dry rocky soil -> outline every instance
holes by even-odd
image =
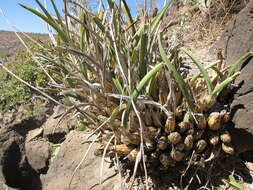
[[[0,190],[95,190],[99,189],[108,190],[117,190],[128,186],[131,179],[131,171],[124,168],[117,169],[111,159],[104,162],[102,181],[100,185],[100,170],[101,158],[94,155],[94,152],[99,144],[95,144],[86,156],[86,151],[89,149],[92,139],[87,140],[88,134],[82,131],[72,130],[75,126],[75,121],[69,117],[65,117],[61,121],[61,116],[65,111],[58,106],[48,105],[36,115],[25,119],[22,114],[23,110],[22,106],[16,111],[5,112],[0,114]],[[212,170],[208,170],[209,176],[214,186],[218,186],[223,183],[222,179],[227,178],[230,173],[229,171],[234,171],[239,180],[244,182],[246,189],[253,189],[253,124],[253,60],[249,59],[240,68],[241,73],[240,77],[236,79],[237,90],[233,95],[233,100],[231,104],[233,123],[231,127],[231,131],[237,152],[236,156],[232,158],[223,157]],[[204,60],[206,54],[215,56],[219,48],[224,49],[224,55],[228,63],[233,63],[246,52],[253,51],[253,0],[251,0],[229,23],[220,35],[218,40],[212,42],[208,45],[209,49],[204,50],[190,44],[190,42],[187,44],[196,55],[201,55]],[[181,189],[179,179],[180,174],[175,170],[157,172],[157,168],[149,171],[149,182],[150,189],[162,190],[173,189]],[[134,184],[132,189],[144,189],[143,182],[142,172],[140,171]],[[200,177],[200,181],[192,183],[189,189],[197,189],[204,185]],[[182,182],[186,184],[188,179],[186,175]],[[118,174],[120,170],[122,175]]]

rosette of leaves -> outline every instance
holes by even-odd
[[[37,15],[56,31],[55,35],[51,34],[52,46],[39,57],[50,68],[54,68],[54,73],[63,80],[54,80],[55,84],[53,86],[59,94],[68,98],[69,110],[75,110],[82,119],[82,123],[92,131],[92,135],[96,134],[101,143],[101,156],[115,156],[116,154],[135,162],[134,174],[141,159],[145,169],[146,162],[159,162],[166,168],[174,166],[176,162],[187,162],[194,150],[204,158],[208,157],[210,152],[205,150],[218,143],[210,144],[209,135],[213,122],[216,128],[212,131],[223,129],[223,114],[218,114],[217,119],[211,113],[218,110],[212,110],[217,103],[217,96],[230,85],[239,74],[236,70],[239,64],[250,57],[253,53],[248,53],[234,64],[226,67],[218,61],[206,67],[186,50],[171,46],[165,48],[164,36],[161,23],[166,10],[170,7],[172,1],[170,0],[156,16],[152,17],[145,11],[144,16],[133,18],[125,0],[120,0],[118,5],[114,0],[107,0],[108,8],[106,10],[102,1],[97,11],[89,8],[85,1],[65,1],[64,16],[62,17],[53,0],[51,2],[55,11],[55,16],[51,15],[40,2],[36,0],[43,13],[21,4],[21,6]],[[187,78],[182,72],[182,60],[178,55],[181,50],[188,55],[201,72]],[[216,76],[210,75],[208,69],[214,69]]]

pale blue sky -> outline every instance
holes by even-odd
[[[35,1],[36,0],[0,0],[0,7],[4,13],[6,17],[10,20],[10,22],[22,31],[27,32],[36,32],[43,33],[47,31],[43,25],[43,22],[37,17],[28,11],[18,5],[18,3],[20,3],[35,9],[36,8],[38,8],[38,6]],[[9,27],[4,18],[3,18],[0,13],[0,30],[14,30],[10,27]],[[49,12],[54,13],[52,9],[51,4],[49,0],[41,0],[39,1],[43,3],[46,1]],[[62,0],[55,0],[56,5],[62,10],[63,6]],[[127,0],[127,2],[130,6],[131,7],[135,7],[136,5],[136,0]],[[157,0],[160,6],[164,0]]]

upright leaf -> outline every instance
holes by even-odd
[[[146,74],[147,72],[147,59],[146,61],[147,56],[146,54],[147,52],[148,38],[147,34],[142,33],[140,42],[139,59],[139,72],[141,80]]]
[[[53,17],[49,18],[48,17],[42,14],[36,10],[26,6],[22,4],[18,4],[21,6],[31,12],[38,16],[51,26],[53,28],[54,28],[59,35],[63,41],[67,43],[69,40],[66,33],[59,25],[60,24],[58,24],[51,18]]]
[[[132,32],[134,35],[136,32],[136,31],[135,27],[133,23],[134,23],[130,10],[125,0],[122,0],[124,7],[123,6],[123,11],[125,14],[126,18],[128,22],[128,25],[131,26]]]
[[[209,96],[212,92],[212,84],[209,76],[206,70],[202,64],[191,54],[192,53],[184,49],[181,50],[188,55],[192,60],[194,63],[198,68],[202,74],[205,80],[206,85],[207,85],[208,92]]]
[[[161,37],[162,39],[162,35],[160,35],[158,39],[159,49],[163,62],[165,63],[169,70],[171,70],[174,77],[177,82],[182,93],[191,111],[193,111],[194,106],[193,103],[193,98],[189,91],[188,90],[184,81],[182,77],[178,72],[173,64],[168,59],[162,44]]]
[[[253,52],[249,52],[247,53],[237,60],[231,67],[229,71],[229,72],[228,76],[232,76],[235,72],[239,66],[241,64],[251,57],[253,56]]]
[[[64,27],[65,29],[65,27],[62,21],[62,18],[54,2],[54,0],[50,0],[53,7],[56,15],[59,22],[63,29]]]
[[[123,124],[125,125],[127,123],[130,111],[132,106],[132,102],[131,99],[133,99],[135,100],[138,96],[142,90],[155,75],[155,74],[161,70],[164,65],[164,63],[159,63],[148,72],[142,79],[138,84],[132,93],[130,97],[131,98],[128,102],[127,105],[125,113],[123,119]]]
[[[151,33],[153,34],[156,30],[159,24],[167,10],[171,5],[172,1],[173,0],[169,0],[163,8],[160,13],[157,13],[159,14],[155,17],[153,19],[151,22]]]

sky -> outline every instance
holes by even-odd
[[[9,30],[13,31],[14,30],[10,25],[6,23],[6,21],[5,17],[10,21],[11,25],[17,27],[20,31],[27,32],[41,33],[45,33],[47,32],[46,28],[41,19],[40,19],[31,13],[20,6],[19,7],[19,3],[20,3],[35,9],[39,7],[38,6],[35,1],[36,0],[0,0],[0,30]],[[39,1],[43,3],[46,1],[46,4],[48,9],[50,13],[54,13],[51,4],[49,0],[41,0]],[[63,0],[54,0],[55,3],[59,9],[60,10],[62,10],[63,6]],[[132,7],[132,8],[136,6],[136,0],[126,0],[130,7]],[[164,0],[157,0],[158,4],[161,5],[163,1]],[[3,18],[2,13],[3,12],[5,16]]]

